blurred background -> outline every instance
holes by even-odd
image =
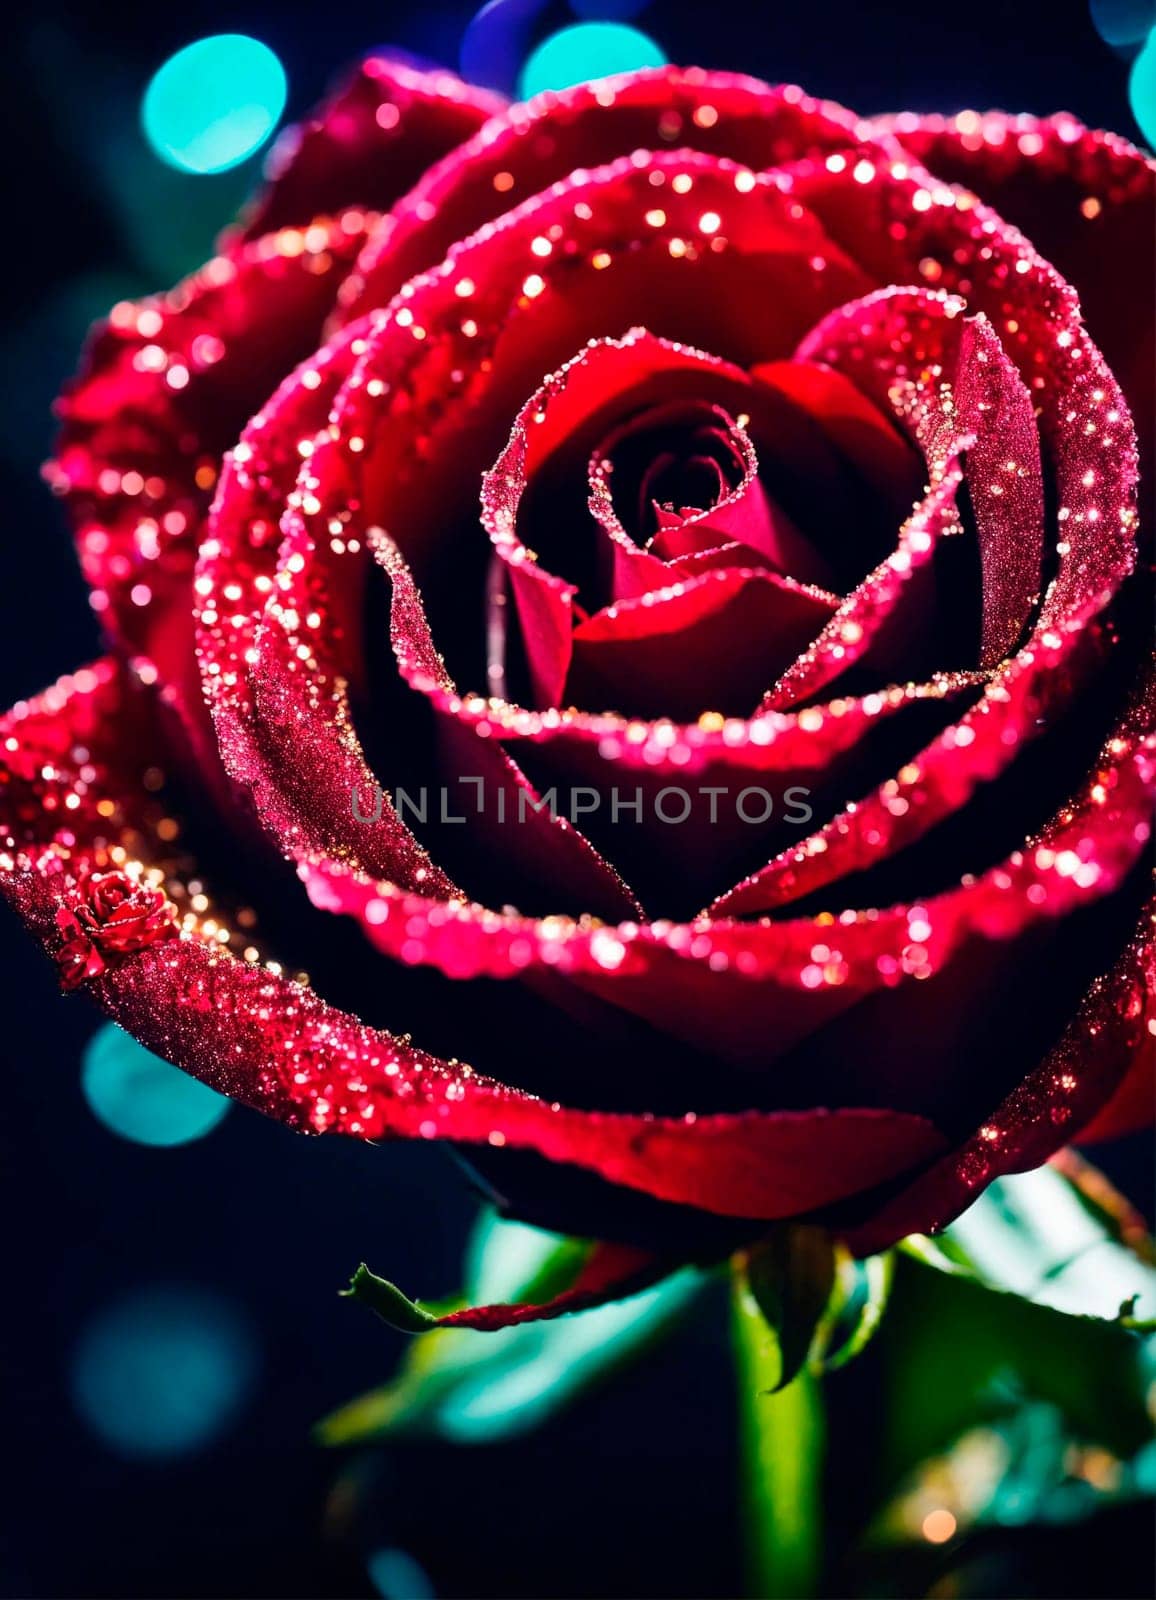
[[[530,1432],[515,1416],[526,1395],[470,1411],[381,1447],[323,1450],[310,1433],[323,1414],[390,1376],[407,1342],[335,1293],[361,1258],[425,1299],[456,1292],[476,1201],[460,1172],[439,1150],[302,1141],[133,1052],[79,1000],[61,1002],[54,976],[5,912],[0,922],[3,1213],[6,1218],[4,1593],[14,1596],[251,1596],[728,1595],[740,1591],[735,1408],[722,1292],[699,1294],[647,1361],[626,1367]],[[194,12],[133,0],[91,6],[40,0],[14,14],[0,72],[8,127],[8,287],[2,306],[6,374],[0,422],[4,571],[0,592],[0,703],[7,705],[90,657],[99,645],[60,512],[38,478],[52,438],[51,399],[73,366],[87,325],[116,301],[169,285],[197,264],[258,176],[269,137],[316,102],[348,62],[385,46],[513,93],[665,58],[795,81],[859,110],[1062,109],[1140,141],[1156,139],[1156,40],[1145,49],[1154,7],[1137,0],[971,0],[971,4],[662,0],[497,0],[477,15],[470,3],[345,0],[317,9],[256,0],[203,0]],[[901,1362],[899,1324],[834,1382],[831,1482],[835,1534],[855,1552],[839,1559],[831,1593],[865,1595],[1125,1595],[1150,1593],[1150,1510],[1125,1496],[1064,1515],[1026,1489],[998,1515],[899,1518],[899,1537],[864,1540],[863,1478],[877,1454],[880,1381]],[[188,44],[221,32],[249,37],[212,61],[212,83],[251,109],[220,138],[198,125]],[[1147,1210],[1136,1143],[1107,1151],[1103,1163]],[[1112,1456],[1080,1461],[1080,1482],[1112,1488]],[[930,1388],[954,1383],[950,1329]]]

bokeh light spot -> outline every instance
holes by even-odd
[[[1150,147],[1156,148],[1156,29],[1152,29],[1144,46],[1133,62],[1129,78],[1129,96],[1132,113],[1145,139]]]
[[[945,1508],[937,1508],[927,1513],[922,1522],[921,1529],[924,1539],[933,1544],[947,1543],[957,1531],[957,1519],[951,1511]]]
[[[119,1027],[107,1023],[95,1034],[85,1050],[81,1076],[82,1089],[89,1106],[100,1121],[120,1137],[149,1146],[172,1147],[201,1138],[217,1126],[231,1108],[230,1100],[145,1049]]]
[[[286,75],[276,54],[261,42],[243,34],[221,34],[203,38],[181,49],[163,63],[150,81],[142,103],[142,125],[149,143],[160,158],[180,170],[200,174],[226,171],[257,151],[272,134],[284,110],[287,91]]]
[[[400,1548],[385,1548],[372,1553],[367,1562],[369,1577],[379,1595],[385,1600],[434,1600],[435,1591],[423,1568],[410,1554]]]
[[[205,1290],[162,1285],[137,1292],[98,1312],[83,1330],[74,1353],[71,1374],[72,1399],[85,1422],[113,1451],[131,1457],[161,1458],[186,1454],[204,1447],[226,1427],[251,1388],[257,1366],[255,1345],[248,1326],[229,1304]]]
[[[525,99],[545,90],[565,88],[585,81],[639,68],[662,66],[667,58],[657,43],[638,29],[616,22],[583,22],[564,28],[550,36],[535,49],[523,67],[519,83],[519,94]]]
[[[1090,0],[1090,9],[1093,25],[1105,42],[1115,48],[1124,48],[1141,43],[1156,24],[1156,0]]]

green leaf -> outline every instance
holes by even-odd
[[[897,1475],[946,1449],[975,1424],[1006,1418],[1031,1401],[1046,1401],[1057,1408],[1074,1438],[1098,1443],[1124,1458],[1144,1445],[1152,1429],[1144,1406],[1150,1375],[1142,1343],[1117,1322],[1063,1313],[1012,1294],[992,1290],[961,1272],[945,1273],[905,1254],[899,1260],[887,1322],[892,1394],[888,1403],[889,1462]]]
[[[430,1313],[391,1282],[373,1273],[364,1262],[358,1266],[348,1289],[338,1291],[341,1296],[359,1299],[396,1330],[410,1334],[425,1334],[438,1327],[440,1316],[459,1307],[517,1301],[544,1303],[572,1284],[590,1248],[588,1241],[566,1238],[519,1223],[504,1221],[488,1211],[476,1225],[467,1256],[467,1283],[465,1295]]]
[[[947,1449],[974,1425],[1004,1421],[1026,1406],[1053,1407],[1070,1438],[1099,1445],[1126,1459],[1152,1438],[1145,1398],[1156,1366],[1152,1350],[1141,1337],[1156,1299],[1156,1272],[1088,1207],[1059,1172],[1047,1169],[999,1180],[938,1241],[916,1235],[902,1243],[886,1343],[893,1391],[888,1410],[890,1471],[901,1474]]]
[[[823,1229],[808,1225],[788,1225],[778,1228],[746,1255],[739,1266],[751,1295],[772,1333],[778,1353],[778,1368],[767,1388],[773,1393],[789,1384],[804,1367],[835,1284],[835,1252],[831,1236]],[[769,1376],[770,1362],[764,1358],[761,1369]]]
[[[1045,1167],[1033,1172],[1006,1177],[992,1184],[980,1199],[948,1229],[945,1242],[953,1247],[957,1258],[979,1281],[1061,1311],[1116,1320],[1123,1301],[1134,1301],[1130,1314],[1142,1321],[1156,1315],[1156,1269],[1121,1240],[1105,1213],[1092,1208],[1085,1197],[1055,1168]]]
[[[357,1299],[368,1306],[389,1325],[400,1331],[411,1334],[425,1333],[437,1326],[437,1316],[424,1310],[393,1284],[374,1273],[362,1262],[353,1275],[349,1288],[339,1291],[340,1295]]]
[[[735,1274],[733,1319],[739,1402],[743,1503],[748,1593],[763,1600],[798,1599],[817,1593],[822,1563],[822,1473],[824,1426],[819,1380],[804,1369],[784,1388],[778,1387],[783,1367],[781,1347],[743,1274]]]
[[[628,1299],[553,1321],[531,1322],[480,1336],[475,1330],[437,1327],[407,1347],[393,1380],[342,1407],[318,1424],[318,1438],[327,1445],[348,1445],[387,1435],[418,1434],[467,1443],[485,1443],[529,1430],[672,1326],[709,1281],[705,1274],[687,1269]],[[460,1303],[547,1299],[570,1282],[588,1244],[499,1219],[487,1212],[477,1225],[468,1254],[467,1295]],[[390,1318],[428,1315],[388,1284]]]

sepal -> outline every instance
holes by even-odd
[[[761,1316],[778,1355],[763,1354],[762,1369],[767,1371],[777,1362],[777,1376],[769,1392],[784,1388],[805,1368],[818,1376],[845,1366],[865,1348],[880,1326],[890,1293],[894,1267],[892,1252],[857,1260],[825,1230],[807,1223],[783,1227],[735,1258],[738,1293],[747,1295]]]
[[[774,1374],[767,1392],[777,1392],[790,1383],[806,1365],[836,1285],[835,1247],[831,1236],[821,1228],[805,1224],[780,1227],[737,1260],[741,1295],[745,1290],[761,1314],[778,1355],[767,1353],[760,1364],[763,1377]]]

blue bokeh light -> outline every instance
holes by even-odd
[[[618,22],[583,22],[563,28],[542,42],[532,53],[523,67],[519,82],[519,95],[524,99],[546,90],[558,90],[586,81],[626,71],[664,65],[667,59],[659,45],[647,33]]]
[[[142,125],[149,144],[161,159],[181,170],[201,175],[225,171],[255,153],[272,134],[285,108],[288,82],[278,57],[265,44],[244,34],[219,34],[200,39],[170,56],[152,77],[142,102]]]
[[[384,1548],[375,1552],[368,1558],[367,1567],[370,1579],[382,1600],[434,1600],[435,1591],[423,1568],[409,1553],[399,1548]]]
[[[1091,20],[1098,33],[1112,48],[1123,49],[1142,43],[1156,24],[1156,0],[1090,0]]]
[[[230,1100],[148,1051],[114,1024],[106,1024],[92,1037],[85,1051],[81,1075],[82,1090],[91,1110],[105,1127],[126,1140],[155,1147],[174,1147],[203,1137],[219,1124],[231,1108]]]
[[[1132,113],[1149,147],[1156,149],[1156,27],[1150,33],[1144,46],[1133,62],[1129,78],[1129,97]]]
[[[248,1325],[228,1303],[203,1289],[159,1286],[136,1292],[98,1312],[84,1328],[74,1353],[70,1377],[74,1404],[87,1425],[116,1453],[130,1457],[161,1458],[188,1454],[209,1444],[232,1420],[252,1386],[257,1368],[256,1348]]]

